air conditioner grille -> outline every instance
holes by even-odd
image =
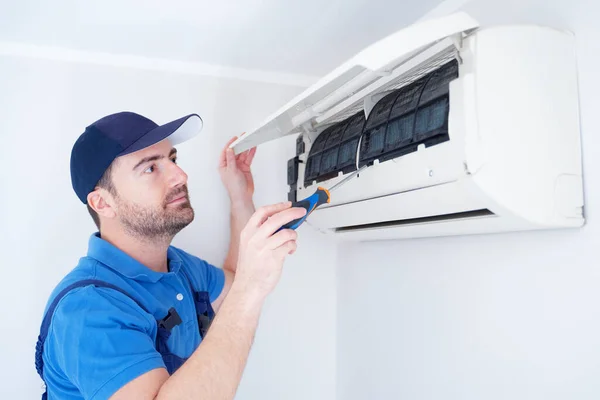
[[[458,76],[458,63],[454,60],[406,87],[397,90],[385,97],[376,104],[366,123],[366,127],[362,135],[361,148],[359,154],[359,166],[371,163],[376,159],[382,162],[415,151],[419,145],[431,146],[448,140],[449,90],[449,83]]]
[[[381,162],[415,151],[419,145],[431,146],[448,140],[449,83],[458,76],[458,61],[451,59],[437,69],[406,86],[393,91],[377,102],[366,121],[362,110],[344,120],[325,129],[315,140],[310,150],[304,177],[306,187],[314,181],[318,182],[327,180],[338,175],[340,171],[345,174],[357,170],[356,161],[358,157],[359,166],[372,163],[376,158]]]

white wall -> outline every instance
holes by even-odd
[[[0,188],[0,247],[2,255],[0,289],[1,318],[0,347],[3,361],[0,365],[0,399],[37,399],[41,392],[33,361],[35,343],[47,297],[54,286],[86,254],[88,238],[95,228],[84,206],[79,203],[71,188],[69,174],[69,157],[72,144],[87,125],[103,115],[123,110],[137,111],[162,124],[190,112],[199,112],[205,120],[205,129],[199,137],[179,147],[181,164],[190,177],[189,187],[197,219],[175,239],[175,244],[216,264],[220,264],[226,252],[228,237],[228,200],[219,180],[216,168],[218,152],[229,137],[250,128],[277,107],[297,93],[301,88],[178,74],[0,56]],[[238,399],[330,399],[335,397],[335,249],[315,239],[313,231],[303,229],[298,252],[287,263],[281,284],[266,305],[253,352],[239,394]],[[256,200],[257,205],[284,200],[286,196],[286,160],[294,155],[294,139],[261,147],[255,160]]]
[[[558,1],[480,0],[465,6],[481,23],[537,22],[570,29],[577,35],[577,53],[579,65],[587,225],[581,230],[542,232],[368,243],[341,247],[338,263],[338,399],[529,399],[600,399],[600,269],[595,252],[600,241],[600,227],[597,223],[600,173],[599,100],[600,87],[599,24],[600,7],[598,3],[584,0]]]

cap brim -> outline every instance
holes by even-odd
[[[118,155],[121,156],[138,151],[153,145],[163,140],[168,138],[173,146],[186,141],[195,136],[202,130],[203,122],[201,118],[196,114],[191,114],[155,128],[145,134]]]

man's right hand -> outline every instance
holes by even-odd
[[[283,263],[286,256],[295,252],[297,246],[296,242],[297,234],[295,230],[283,229],[277,232],[280,227],[289,222],[305,215],[306,210],[302,208],[291,208],[291,202],[286,202],[259,208],[253,215],[241,233],[237,270],[232,287],[262,300],[272,291],[280,279]]]

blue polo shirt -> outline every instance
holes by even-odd
[[[208,291],[212,302],[219,296],[224,285],[224,274],[222,270],[173,246],[169,247],[167,254],[169,273],[159,273],[148,268],[95,234],[89,240],[88,255],[80,260],[76,268],[66,276],[52,293],[48,305],[61,290],[74,282],[86,279],[98,279],[118,286],[142,304],[149,312],[145,311],[129,297],[113,289],[90,286],[73,289],[59,303],[55,311],[44,347],[44,375],[49,399],[107,399],[126,383],[151,370],[165,367],[161,356],[155,349],[157,329],[156,321],[164,317],[170,308],[175,307],[183,322],[173,329],[167,344],[172,353],[184,358],[189,357],[201,342],[191,284],[195,291]],[[188,279],[183,275],[185,269]]]

